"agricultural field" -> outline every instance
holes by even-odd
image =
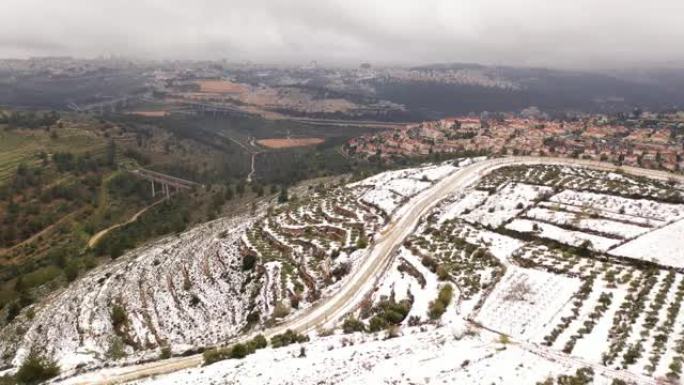
[[[222,218],[129,251],[112,263],[96,268],[46,301],[28,307],[1,331],[0,350],[5,365],[16,367],[35,350],[56,360],[65,373],[102,367],[106,363],[122,364],[190,354],[216,345],[235,350],[242,338],[297,323],[350,285],[394,226],[413,214],[417,205],[436,191],[445,193],[425,207],[390,252],[391,256],[362,286],[368,288],[349,309],[307,331],[308,335],[283,343],[281,335],[271,336],[271,348],[250,351],[241,362],[212,348],[203,353],[206,366],[137,382],[143,384],[233,383],[288,383],[292,381],[350,383],[380,378],[393,383],[439,382],[476,384],[541,383],[649,384],[680,379],[684,354],[684,272],[678,248],[684,216],[684,189],[675,181],[657,181],[616,172],[590,170],[576,166],[505,166],[478,173],[497,159],[459,159],[380,173],[360,180],[309,184],[307,196],[282,193],[240,217]],[[273,368],[288,368],[293,376],[276,378]],[[116,367],[101,372],[117,374]]]
[[[43,130],[9,129],[0,125],[0,183],[6,182],[8,178],[12,176],[14,172],[20,164],[37,164],[41,161],[40,154],[45,153],[63,152],[67,151],[82,154],[87,152],[96,155],[103,153],[106,147],[107,141],[93,131],[85,130],[74,123],[74,126],[68,126],[60,128],[54,127],[49,131]]]
[[[499,169],[482,178],[471,190],[445,200],[429,218],[443,230],[454,226],[472,228],[476,238],[492,231],[519,243],[517,248],[499,260],[507,271],[479,308],[477,304],[467,317],[476,323],[523,341],[616,370],[623,370],[649,377],[676,379],[680,377],[684,351],[681,346],[684,315],[680,307],[684,292],[683,256],[681,243],[684,214],[684,189],[673,181],[663,182],[616,173],[563,166],[518,166]],[[439,243],[429,242],[428,247],[439,247]]]
[[[216,220],[178,235],[167,237],[127,253],[114,262],[92,270],[65,290],[54,294],[47,303],[31,307],[3,329],[0,348],[6,364],[19,365],[30,351],[37,349],[56,359],[63,370],[79,367],[96,367],[113,360],[121,363],[158,357],[161,348],[177,354],[219,344],[236,337],[247,330],[254,330],[276,324],[310,307],[322,297],[330,295],[365,258],[376,237],[396,213],[378,203],[392,200],[397,207],[460,168],[457,161],[407,170],[391,171],[348,185],[317,185],[306,199],[285,200],[245,216]]]
[[[439,320],[440,324],[453,325],[464,321],[476,330],[492,332],[541,357],[553,357],[556,362],[580,363],[613,378],[605,383],[648,383],[653,378],[678,380],[684,358],[683,340],[684,258],[680,255],[684,212],[684,187],[672,181],[663,182],[621,174],[564,166],[518,166],[501,168],[490,173],[468,188],[448,196],[431,211],[398,251],[397,256],[368,302],[354,317],[367,324],[364,330],[374,330],[374,317],[385,317],[391,326],[392,320],[379,308],[405,309],[396,323],[403,330]],[[444,285],[454,286],[452,299],[443,307],[437,305]],[[471,377],[468,383],[484,383]]]
[[[324,139],[318,138],[291,138],[281,139],[274,138],[270,139],[261,139],[257,141],[258,144],[267,148],[271,148],[276,149],[282,148],[301,147],[312,146],[320,144],[324,142]]]

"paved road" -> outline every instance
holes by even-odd
[[[312,307],[296,314],[284,323],[264,332],[267,337],[292,329],[301,332],[311,332],[341,319],[356,307],[373,288],[391,262],[396,250],[414,230],[423,216],[441,200],[453,192],[465,188],[478,180],[484,175],[498,168],[511,165],[523,165],[556,164],[587,167],[595,169],[612,171],[619,168],[611,164],[577,159],[522,157],[507,157],[491,159],[470,165],[452,174],[425,191],[412,198],[376,238],[369,256],[364,261],[347,279],[341,288],[332,295],[321,299]],[[117,384],[154,375],[164,374],[197,366],[202,363],[202,355],[193,355],[120,368],[105,369],[67,379],[64,384]],[[664,180],[672,178],[684,183],[684,176],[677,176],[663,172],[622,166],[621,170],[627,173]],[[246,339],[251,336],[246,336],[240,339]]]

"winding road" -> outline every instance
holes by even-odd
[[[529,165],[550,164],[586,167],[599,170],[612,171],[619,169],[629,174],[663,180],[675,180],[684,183],[684,177],[660,171],[626,167],[618,167],[612,164],[585,160],[557,158],[519,157],[507,157],[490,159],[475,163],[458,170],[412,198],[401,208],[382,232],[376,234],[370,253],[361,265],[349,275],[341,287],[332,295],[320,299],[314,306],[297,313],[279,325],[261,332],[267,337],[281,333],[287,329],[292,329],[305,334],[321,328],[331,326],[357,307],[370,292],[392,262],[396,251],[417,226],[421,218],[443,199],[453,192],[463,189],[474,183],[484,175],[500,167],[515,165]],[[63,380],[62,384],[117,384],[155,375],[165,374],[201,365],[203,360],[201,354],[184,357],[179,357],[142,364],[116,368],[108,368],[93,372],[86,373]],[[244,340],[252,336],[244,336],[239,340]]]

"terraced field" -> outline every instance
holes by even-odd
[[[178,356],[208,346],[228,344],[260,332],[271,338],[289,327],[313,337],[312,345],[301,344],[298,357],[305,358],[309,347],[331,368],[333,378],[351,368],[374,369],[381,353],[388,361],[393,354],[384,348],[389,345],[439,371],[440,375],[397,367],[385,374],[389,382],[403,383],[408,378],[460,379],[466,383],[553,383],[557,377],[595,378],[598,384],[650,383],[679,380],[684,360],[684,259],[679,236],[684,215],[684,189],[679,180],[652,180],[619,172],[585,168],[565,161],[560,165],[505,165],[533,160],[467,159],[383,173],[345,186],[323,186],[306,199],[275,205],[252,217],[217,221],[129,253],[116,263],[93,272],[42,306],[35,306],[2,331],[1,347],[8,364],[18,365],[32,348],[56,358],[65,370],[101,367],[104,362],[127,363],[157,358],[165,347]],[[143,365],[101,370],[66,380],[68,384],[103,383],[190,368],[202,362],[201,354]],[[223,363],[206,369],[222,385],[244,372],[254,384],[269,374],[255,369],[269,367],[264,360],[257,364],[248,357],[245,364]],[[351,363],[340,367],[327,344],[358,345],[359,355],[340,354]],[[204,369],[191,369],[192,379],[179,372],[169,383],[194,383],[194,378],[204,378]],[[410,342],[434,343],[431,357],[413,351]],[[254,355],[254,361],[284,357],[273,348]],[[440,353],[440,346],[460,352],[458,362]],[[294,378],[329,378],[303,369]],[[675,246],[655,247],[665,240]],[[165,383],[164,376],[150,383]]]
[[[40,161],[38,155],[42,152],[50,153],[59,152],[71,152],[75,154],[89,152],[94,155],[101,154],[104,150],[107,142],[87,130],[76,128],[53,128],[56,136],[42,130],[8,130],[0,125],[0,183],[6,181],[15,171],[18,165],[22,163],[33,164]]]

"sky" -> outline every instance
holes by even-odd
[[[405,65],[444,62],[465,62],[502,65],[527,65],[563,68],[610,68],[684,65],[684,0],[323,0],[0,0],[0,57],[61,56],[92,57],[108,55],[155,59],[224,59],[238,62],[243,61],[298,64],[315,60],[323,64],[356,65],[361,62]]]

